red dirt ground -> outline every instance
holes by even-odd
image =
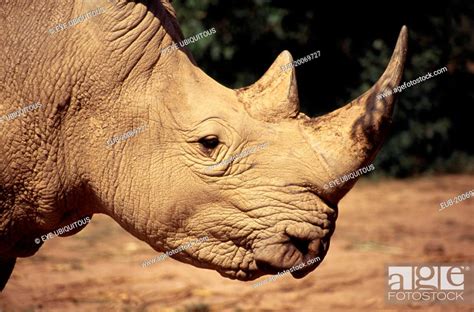
[[[149,246],[131,236],[106,216],[96,215],[85,229],[74,237],[49,239],[34,257],[18,260],[14,273],[4,292],[0,296],[0,311],[103,311],[200,311],[339,311],[343,310],[358,311],[473,311],[473,305],[446,305],[400,306],[386,305],[384,292],[387,282],[385,264],[474,262],[473,197],[439,212],[440,203],[474,188],[474,176],[456,175],[405,180],[387,180],[376,182],[361,181],[341,202],[337,227],[326,259],[316,270],[303,279],[297,280],[288,275],[255,289],[251,287],[256,281],[246,283],[222,278],[217,272],[200,269],[169,259],[142,269],[140,263],[157,255]]]

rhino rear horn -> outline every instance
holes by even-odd
[[[283,51],[277,58],[272,65],[262,77],[253,85],[236,90],[240,101],[244,104],[246,109],[251,116],[257,119],[265,121],[274,122],[288,118],[295,118],[299,111],[299,102],[295,71],[292,65],[293,59],[291,55],[288,51]]]

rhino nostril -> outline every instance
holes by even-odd
[[[309,249],[309,245],[311,242],[311,240],[307,239],[303,239],[295,237],[289,237],[290,239],[290,243],[303,255],[309,254],[308,253]]]
[[[295,224],[287,227],[283,233],[276,235],[265,241],[260,243],[260,245],[254,249],[254,260],[257,268],[268,274],[275,274],[283,269],[289,269],[295,265],[299,265],[315,258],[324,256],[324,238],[319,228],[312,226],[307,226],[304,224]],[[308,269],[315,269],[313,265],[308,265]],[[302,275],[306,274],[307,272],[300,271]]]
[[[321,253],[321,240],[324,235],[322,230],[309,224],[292,224],[286,228],[285,233],[287,237],[288,241],[287,242],[292,245],[295,249],[299,251],[303,258],[307,258],[309,256],[316,256]]]

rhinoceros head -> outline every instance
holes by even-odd
[[[186,51],[177,51],[170,58],[180,59],[180,67],[170,76],[177,77],[169,90],[162,90],[159,100],[149,102],[146,110],[149,114],[149,132],[130,141],[126,149],[120,149],[115,155],[117,161],[123,161],[124,153],[136,156],[122,169],[129,174],[122,180],[123,198],[133,197],[136,201],[118,210],[130,212],[119,218],[120,223],[158,250],[169,250],[203,237],[209,239],[174,255],[176,259],[201,267],[217,270],[223,276],[244,280],[251,280],[265,274],[272,274],[318,257],[323,259],[327,251],[337,215],[337,203],[355,183],[353,179],[330,188],[324,187],[328,182],[371,163],[380,147],[391,119],[393,96],[377,99],[377,94],[398,84],[402,75],[406,46],[406,28],[401,33],[394,53],[386,71],[372,88],[349,104],[329,114],[312,119],[299,111],[295,69],[281,70],[293,60],[289,52],[282,52],[264,76],[250,87],[233,90],[220,85],[196,67]],[[316,262],[292,273],[294,277],[303,277],[322,262]],[[116,220],[118,215],[109,212]]]

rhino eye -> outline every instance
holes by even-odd
[[[218,138],[215,136],[207,136],[202,138],[198,141],[204,149],[208,152],[209,152],[216,148],[219,144],[220,143]]]

